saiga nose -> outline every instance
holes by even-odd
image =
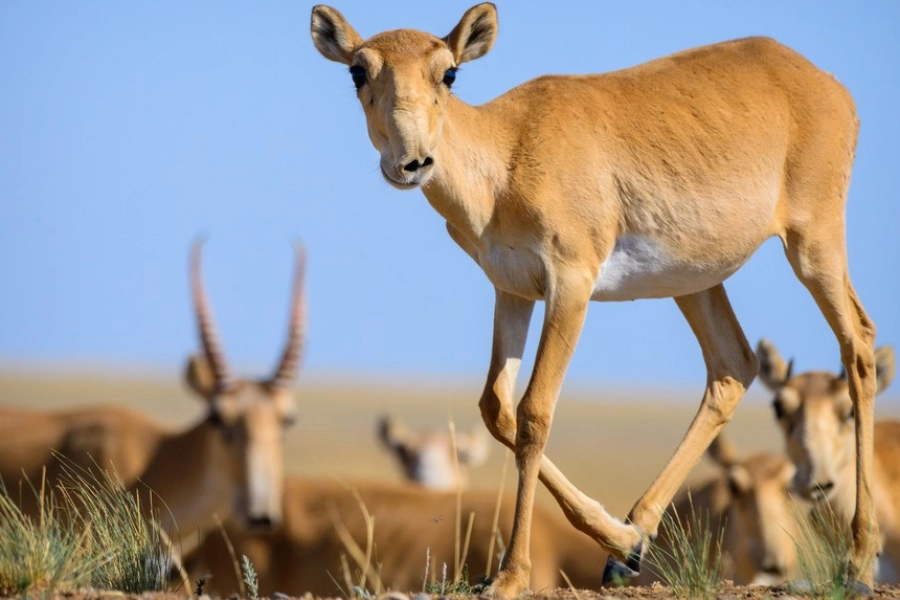
[[[433,157],[427,156],[420,162],[417,158],[403,166],[403,169],[408,172],[413,173],[419,170],[419,169],[427,167],[433,164]]]

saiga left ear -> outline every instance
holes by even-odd
[[[496,8],[494,4],[487,2],[475,6],[466,11],[461,20],[448,36],[444,38],[452,54],[457,65],[479,58],[490,50],[496,39],[498,28],[498,21]]]

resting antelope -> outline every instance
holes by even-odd
[[[854,434],[855,409],[849,394],[846,373],[837,374],[823,371],[815,371],[792,375],[793,360],[786,364],[774,344],[767,340],[760,340],[757,350],[761,366],[760,379],[768,389],[774,393],[773,408],[785,438],[787,452],[797,468],[794,484],[799,495],[814,501],[827,500],[835,514],[847,524],[851,523],[855,510],[854,484],[856,477]],[[883,552],[878,562],[878,579],[886,583],[899,583],[900,575],[900,421],[879,421],[874,427],[874,459],[871,484]],[[895,355],[891,346],[876,348],[876,393],[880,393],[890,385],[896,370]]]
[[[871,585],[873,572],[865,566],[878,547],[871,496],[874,379],[873,328],[850,282],[845,247],[845,206],[858,129],[854,102],[843,86],[795,52],[767,38],[750,38],[689,50],[636,67],[603,75],[538,77],[481,106],[469,106],[451,93],[460,65],[483,56],[494,44],[498,26],[495,5],[485,2],[468,10],[453,30],[443,38],[415,30],[390,30],[364,40],[337,10],[320,4],[312,9],[311,36],[322,56],[348,66],[386,182],[402,190],[419,188],[446,223],[450,237],[481,267],[496,290],[493,349],[479,408],[493,436],[515,452],[519,475],[516,518],[507,558],[489,593],[511,598],[526,590],[530,567],[530,521],[538,478],[560,503],[570,522],[612,553],[607,573],[631,575],[639,569],[645,538],[656,534],[663,509],[732,414],[757,372],[757,362],[728,301],[722,282],[742,266],[766,239],[777,235],[798,278],[812,294],[839,342],[857,415],[858,479],[852,562],[856,578]],[[559,393],[591,300],[614,301],[673,296],[700,344],[708,374],[700,410],[668,463],[622,523],[575,487],[543,453]],[[520,403],[514,408],[515,382],[535,301],[547,304],[532,375]]]
[[[222,352],[200,276],[200,244],[195,245],[192,251],[191,282],[202,352],[189,359],[185,375],[189,387],[203,398],[208,408],[203,419],[189,428],[175,432],[138,412],[119,407],[94,407],[55,412],[38,412],[4,409],[0,414],[0,474],[8,485],[24,476],[34,484],[40,484],[42,469],[46,466],[50,482],[59,477],[61,464],[52,458],[53,450],[81,467],[99,466],[112,469],[128,487],[151,491],[167,505],[159,514],[167,531],[176,526],[184,537],[212,527],[214,515],[233,518],[244,525],[266,527],[281,522],[282,452],[282,429],[292,420],[295,410],[291,389],[302,352],[305,329],[302,255],[297,257],[288,342],[273,376],[259,381],[234,379]],[[23,492],[23,501],[34,501],[31,491]]]
[[[277,592],[298,596],[309,592],[316,596],[333,597],[346,588],[341,556],[349,554],[335,530],[341,523],[360,547],[366,548],[367,534],[360,501],[374,518],[375,554],[371,564],[379,570],[386,590],[420,591],[424,582],[441,581],[443,565],[447,564],[447,580],[452,583],[457,536],[455,532],[457,494],[388,483],[354,483],[350,485],[331,480],[287,479],[285,485],[284,526],[266,535],[228,526],[225,531],[238,557],[246,553],[258,574],[260,596],[272,596]],[[535,511],[533,545],[538,562],[530,577],[534,590],[568,586],[559,570],[563,571],[576,588],[600,586],[601,578],[596,566],[606,555],[587,537],[571,528],[562,520],[539,508]],[[461,495],[461,530],[464,539],[470,513],[475,513],[466,561],[466,573],[470,582],[485,573],[498,496],[497,492],[467,491]],[[240,590],[232,556],[221,535],[214,532],[205,538],[191,571],[193,578],[206,577],[205,593],[226,596]],[[514,499],[508,496],[502,501],[498,528],[503,542],[509,541]],[[502,547],[498,541],[493,546],[491,571],[496,569]],[[358,569],[348,555],[354,579]]]
[[[759,584],[772,585],[783,582],[797,573],[798,566],[795,543],[798,538],[797,518],[802,516],[802,506],[795,504],[790,495],[794,467],[784,455],[765,452],[756,453],[746,458],[740,458],[732,445],[720,436],[713,443],[708,454],[719,468],[719,472],[711,478],[689,486],[677,495],[654,543],[664,552],[658,553],[661,561],[671,549],[671,533],[668,529],[668,523],[680,522],[686,527],[698,522],[707,523],[714,539],[721,533],[721,555],[712,550],[710,561],[724,561],[724,576],[738,584]],[[636,582],[647,584],[657,579],[656,574],[644,569]]]
[[[406,479],[423,487],[436,490],[454,490],[468,487],[468,468],[480,466],[487,458],[489,450],[486,430],[478,426],[467,432],[457,432],[452,441],[449,430],[437,431],[433,430],[417,431],[402,422],[384,415],[379,421],[377,426],[379,439],[398,461]]]

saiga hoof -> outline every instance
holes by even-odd
[[[862,582],[858,581],[854,581],[850,587],[850,589],[853,598],[874,598],[874,593],[873,588],[866,584]]]
[[[610,555],[603,572],[602,583],[603,587],[622,586],[630,579],[636,578],[640,572],[643,547],[643,540],[630,552],[625,563],[619,560]]]
[[[519,582],[517,577],[508,575],[507,572],[501,570],[480,597],[495,600],[512,600],[527,595],[529,592],[527,584],[523,584]]]

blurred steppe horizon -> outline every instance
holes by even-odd
[[[319,377],[301,377],[295,392],[300,417],[286,435],[286,473],[304,478],[337,478],[350,482],[362,480],[401,480],[399,469],[379,444],[375,432],[376,419],[385,413],[421,428],[446,428],[451,419],[459,430],[482,426],[477,406],[480,382],[456,381],[436,384],[349,379],[325,381]],[[685,431],[698,406],[702,383],[696,389],[649,387],[603,389],[574,386],[564,392],[558,404],[547,453],[577,486],[618,515],[623,516],[665,463]],[[119,404],[140,410],[181,431],[203,416],[203,401],[190,393],[176,372],[163,377],[121,373],[111,376],[61,371],[55,373],[11,371],[0,363],[0,406],[36,409],[65,409],[90,404]],[[769,396],[754,383],[725,432],[744,456],[761,451],[782,451],[782,441],[769,407]],[[488,462],[471,473],[472,487],[496,490],[502,482],[508,492],[515,490],[515,470],[509,458],[506,477],[502,479],[504,457],[512,455],[493,441]],[[900,418],[900,404],[889,388],[876,404],[877,418]],[[714,472],[714,466],[703,460],[688,481],[698,481]],[[541,489],[540,502],[553,506],[552,498]]]

